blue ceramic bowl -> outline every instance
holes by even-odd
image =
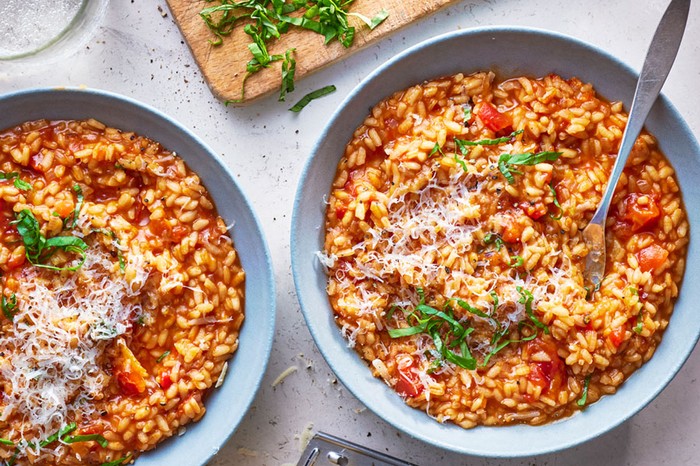
[[[110,126],[137,133],[159,142],[168,150],[176,152],[199,176],[215,202],[219,214],[227,224],[235,224],[232,230],[233,240],[246,274],[245,295],[245,320],[240,334],[239,347],[230,361],[225,381],[221,387],[212,391],[205,401],[207,412],[199,422],[188,424],[184,435],[166,440],[154,450],[138,457],[136,466],[179,465],[202,466],[219,450],[234,431],[247,411],[258,389],[270,355],[274,331],[275,309],[275,291],[272,267],[268,249],[261,228],[249,202],[235,181],[232,173],[216,154],[188,129],[157,110],[123,96],[96,90],[58,89],[25,90],[0,97],[0,130],[25,121],[40,119],[79,119],[94,118]]]
[[[639,370],[612,396],[607,396],[568,419],[541,426],[478,427],[468,431],[450,424],[439,424],[421,411],[410,408],[382,381],[373,377],[367,366],[353,350],[348,348],[335,323],[325,290],[326,276],[314,253],[323,248],[325,209],[324,198],[328,193],[345,146],[372,107],[387,96],[422,81],[462,72],[466,74],[483,70],[494,70],[501,78],[525,75],[537,77],[552,73],[592,83],[600,94],[612,100],[622,100],[629,109],[638,76],[631,68],[608,54],[583,42],[560,34],[530,28],[494,27],[457,31],[426,41],[403,52],[376,70],[351,92],[327,124],[304,169],[295,200],[291,239],[293,271],[297,292],[307,324],[321,352],[344,385],[373,412],[397,428],[414,437],[451,451],[493,457],[513,457],[540,454],[568,448],[596,437],[622,423],[647,405],[671,380],[690,354],[700,335],[700,323],[696,310],[700,297],[700,287],[684,286],[664,338],[653,358]],[[662,96],[654,106],[645,126],[658,138],[660,146],[675,167],[685,200],[692,232],[700,223],[700,149],[689,128],[667,99]],[[700,264],[691,260],[687,262],[686,276],[700,275]],[[691,235],[688,258],[696,257],[699,246],[697,236]]]

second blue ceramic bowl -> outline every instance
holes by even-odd
[[[461,72],[466,74],[491,69],[501,78],[526,75],[536,77],[554,73],[592,83],[601,95],[611,100],[622,100],[629,109],[638,76],[632,69],[607,53],[570,37],[537,29],[494,27],[458,31],[429,40],[398,55],[371,74],[346,98],[322,132],[302,175],[295,200],[291,239],[293,271],[297,292],[307,324],[321,352],[344,385],[373,412],[409,435],[450,451],[493,457],[512,457],[541,454],[567,448],[594,438],[627,420],[654,399],[676,374],[693,349],[700,335],[700,322],[695,311],[700,298],[700,287],[683,286],[668,328],[654,357],[621,386],[617,394],[605,397],[582,412],[562,421],[540,426],[478,427],[467,431],[450,423],[440,424],[421,411],[410,408],[382,381],[374,377],[359,356],[347,346],[336,325],[325,290],[326,276],[315,254],[323,248],[325,209],[324,199],[330,191],[336,168],[346,145],[371,108],[387,96],[420,82]],[[691,228],[688,258],[696,257],[700,245],[692,233],[700,223],[700,148],[687,125],[666,98],[660,97],[647,120],[647,127],[658,139],[661,148],[676,168],[685,201]],[[689,259],[685,277],[700,275],[700,264]]]

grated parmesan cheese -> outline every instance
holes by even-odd
[[[133,297],[144,283],[145,279],[128,283],[107,251],[98,247],[90,249],[84,264],[78,271],[68,274],[58,274],[34,268],[28,269],[17,292],[18,310],[14,317],[14,327],[12,332],[0,335],[0,372],[3,382],[3,395],[0,405],[0,421],[8,419],[13,413],[22,413],[27,428],[19,433],[26,441],[17,446],[21,454],[31,447],[36,455],[41,448],[37,439],[43,440],[71,421],[90,418],[95,414],[90,400],[101,398],[103,389],[110,379],[103,369],[104,354],[111,341],[130,330],[134,316],[142,314],[141,303]],[[55,443],[43,448],[47,450],[64,448],[59,444]],[[143,277],[145,271],[138,269],[137,276]]]
[[[455,269],[445,266],[456,258],[466,258],[483,244],[479,239],[506,220],[495,216],[482,221],[481,190],[494,188],[491,171],[498,161],[494,160],[480,170],[470,163],[467,170],[455,170],[448,179],[441,179],[429,170],[419,173],[408,183],[392,187],[387,199],[383,200],[388,214],[386,220],[363,229],[363,237],[351,246],[342,263],[338,262],[334,250],[317,253],[318,260],[330,271],[329,280],[333,282],[337,308],[348,317],[340,328],[350,347],[354,347],[358,335],[364,333],[362,326],[350,323],[363,316],[369,316],[378,330],[383,328],[386,310],[393,306],[410,309],[418,305],[419,297],[415,290],[419,287],[429,287],[446,298],[461,297],[488,314],[493,306],[492,292],[496,293],[500,301],[499,311],[496,315],[500,328],[511,329],[528,318],[518,287],[533,294],[533,308],[546,315],[548,310],[574,300],[581,287],[572,273],[570,261],[567,256],[548,244],[545,235],[538,237],[536,247],[544,251],[549,263],[557,263],[547,273],[518,275],[515,271],[499,274],[486,267],[488,263],[462,261],[462,268]],[[456,366],[448,361],[431,368],[430,354],[435,352],[435,344],[429,335],[412,336],[416,348],[412,356],[417,363],[413,370],[424,388],[434,383],[432,375],[454,374]],[[494,348],[489,338],[472,338],[469,349],[478,354],[487,354]],[[491,335],[497,328],[493,320],[470,314],[462,317],[491,330]],[[392,385],[388,370],[375,359],[372,363],[375,370],[388,384]],[[386,296],[376,284],[395,284],[396,296]],[[399,326],[400,312],[396,312],[389,326]],[[430,392],[425,389],[426,400],[430,402]],[[397,146],[390,149],[395,152],[404,150]],[[506,144],[503,149],[511,150]]]

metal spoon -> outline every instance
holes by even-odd
[[[586,260],[584,275],[585,281],[597,289],[604,276],[606,259],[605,226],[610,204],[619,179],[629,155],[653,104],[656,100],[673,64],[679,48],[686,24],[691,0],[672,0],[664,14],[651,41],[638,81],[629,116],[614,166],[600,204],[590,222],[583,231],[583,238],[589,250]]]

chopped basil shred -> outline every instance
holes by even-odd
[[[347,15],[350,16],[355,16],[361,20],[372,30],[374,29],[386,19],[388,18],[389,14],[384,8],[371,19],[359,13],[352,12]]]
[[[549,329],[535,317],[532,308],[533,295],[528,291],[517,286],[517,290],[521,295],[519,302],[525,305],[529,320],[518,323],[518,329],[528,328],[531,334],[518,339],[504,339],[511,329],[503,326],[496,318],[499,301],[498,295],[493,290],[489,293],[493,300],[493,306],[490,313],[485,312],[458,298],[449,298],[444,306],[442,311],[426,304],[423,288],[416,288],[420,301],[412,312],[395,305],[386,313],[389,320],[397,308],[403,311],[407,323],[412,326],[387,330],[390,338],[400,338],[420,334],[428,334],[432,339],[436,349],[427,351],[436,359],[431,363],[430,371],[442,366],[446,360],[462,368],[474,370],[477,366],[486,367],[493,356],[511,344],[533,340],[539,335],[538,328],[542,328],[545,334],[549,334]],[[487,320],[495,330],[490,342],[492,348],[484,357],[483,361],[478,365],[468,346],[468,337],[475,329],[455,317],[451,303],[455,303],[461,308],[474,315]],[[452,350],[459,347],[459,354]]]
[[[590,383],[591,375],[588,375],[585,379],[582,394],[579,400],[577,400],[577,404],[580,408],[581,407],[585,406],[588,394],[589,385]]]
[[[13,183],[16,188],[20,190],[27,191],[32,190],[32,185],[26,181],[22,180],[18,177],[16,177]]]
[[[23,241],[25,248],[25,254],[28,261],[35,266],[58,271],[74,271],[80,268],[86,259],[87,244],[80,238],[72,236],[58,236],[47,238],[41,233],[39,223],[32,212],[28,209],[24,209],[16,214],[16,219],[10,223],[15,225]],[[71,253],[77,254],[80,258],[79,264],[69,267],[56,267],[45,263],[58,249]]]
[[[499,304],[499,300],[498,296],[496,292],[492,290],[489,294],[492,297],[493,301],[493,309],[492,314],[495,314],[496,310],[497,311]]]
[[[463,106],[463,113],[464,117],[463,118],[464,126],[466,126],[471,118],[472,116],[472,107],[470,104],[466,103]]]
[[[293,106],[289,110],[296,113],[300,112],[304,108],[313,100],[314,100],[332,93],[336,91],[336,87],[333,85],[329,85],[311,92],[307,94],[301,99]]]
[[[483,238],[483,242],[487,245],[494,244],[496,251],[500,251],[501,249],[504,245],[504,243],[502,239],[498,234],[494,233],[487,233]]]
[[[514,184],[515,180],[513,174],[522,174],[521,172],[512,168],[512,166],[518,165],[523,166],[532,166],[547,161],[556,161],[562,153],[561,152],[547,151],[535,153],[526,152],[528,153],[509,154],[504,153],[500,155],[498,162],[498,167],[500,171],[510,184]]]
[[[1,172],[0,170],[0,180],[8,180],[16,178],[20,175],[19,174],[18,172]]]
[[[167,350],[159,356],[156,361],[156,363],[160,363],[163,360],[171,353],[170,350]]]
[[[522,256],[518,255],[513,255],[515,256],[511,256],[511,263],[508,265],[512,268],[516,268],[521,266],[524,264],[524,260]]]
[[[460,149],[464,154],[465,146],[477,146],[496,145],[509,142],[516,136],[523,133],[523,130],[518,130],[513,132],[507,136],[499,138],[493,139],[484,139],[476,141],[461,140],[461,139],[454,138],[455,143]]]
[[[429,154],[429,158],[433,156],[438,153],[444,156],[444,152],[443,152],[441,147],[437,141]]]
[[[296,62],[292,55],[296,49],[292,48],[286,51],[282,64],[282,83],[278,100],[281,101],[285,101],[287,92],[293,92],[295,88],[294,83],[294,79],[296,67]]]
[[[77,200],[74,211],[72,213],[72,219],[70,216],[64,219],[64,228],[74,228],[77,224],[78,218],[84,202],[84,196],[81,187],[76,183],[72,188],[76,195]]]
[[[57,441],[68,444],[91,441],[94,441],[104,448],[108,447],[108,442],[101,434],[69,435],[77,429],[77,424],[73,422],[62,427],[56,432],[45,439],[39,442],[39,448],[43,448]],[[19,455],[19,449],[15,449],[13,456],[1,464],[4,466],[14,466]],[[16,446],[15,442],[5,439],[0,439],[0,444],[11,446]],[[121,462],[104,463],[103,465],[111,465],[115,466],[123,463],[123,458]],[[33,449],[37,448],[34,442],[27,442],[27,446]]]
[[[130,460],[132,456],[133,455],[129,454],[121,458],[108,462],[103,463],[99,466],[119,466],[124,464],[129,460]]]
[[[252,56],[246,67],[247,73],[243,80],[240,102],[244,99],[245,83],[249,76],[267,67],[273,62],[282,61],[282,87],[279,100],[284,102],[286,94],[294,89],[294,71],[295,65],[289,50],[283,55],[271,55],[268,50],[268,44],[288,32],[291,26],[312,31],[323,36],[325,45],[337,39],[345,48],[352,46],[355,35],[355,27],[350,25],[348,18],[353,15],[366,24],[369,29],[374,29],[388,17],[388,12],[383,9],[371,18],[361,14],[347,11],[354,0],[292,0],[288,2],[283,0],[217,0],[217,5],[206,7],[200,11],[200,16],[215,37],[210,43],[215,46],[222,45],[224,37],[230,35],[239,24],[245,24],[243,30],[252,40],[247,46]],[[206,0],[209,4],[215,0]]]
[[[642,333],[643,329],[643,314],[641,310],[640,310],[637,316],[636,324],[633,329],[635,333],[640,334]]]
[[[102,435],[98,434],[90,434],[86,435],[69,436],[64,438],[62,442],[69,444],[81,442],[94,441],[104,448],[108,447],[108,442]]]
[[[459,164],[465,172],[468,172],[468,168],[465,161],[464,160],[459,158],[457,153],[455,151],[454,158],[455,162]]]
[[[422,289],[417,289],[421,300],[413,312],[406,316],[406,321],[415,325],[406,328],[388,329],[389,337],[398,338],[423,333],[427,334],[431,337],[440,360],[446,360],[466,369],[475,369],[477,364],[467,345],[467,338],[475,329],[464,326],[454,318],[452,310],[448,305],[442,312],[426,304]],[[459,347],[460,354],[456,353],[453,349]],[[444,329],[444,338],[440,333]]]
[[[550,334],[549,328],[536,317],[532,308],[532,304],[534,300],[534,297],[530,291],[526,290],[519,286],[517,286],[516,291],[521,295],[518,302],[525,305],[526,313],[534,325],[539,328],[542,329],[545,334]]]
[[[13,321],[17,308],[17,298],[15,293],[12,293],[8,299],[3,293],[0,299],[2,311],[5,316],[8,320]]]
[[[70,423],[65,426],[59,429],[58,431],[39,443],[39,445],[41,448],[45,447],[54,442],[59,440],[59,439],[63,441],[65,436],[71,433],[77,429],[77,423]]]
[[[27,191],[32,190],[32,185],[29,183],[21,179],[18,172],[10,172],[6,173],[4,172],[0,172],[0,180],[7,180],[14,179],[13,184],[16,188],[20,190]]]
[[[489,361],[491,357],[499,352],[510,344],[530,341],[534,339],[538,336],[536,329],[534,329],[533,333],[526,337],[519,339],[508,339],[498,343],[505,335],[504,331],[495,333],[493,339],[492,344],[496,345],[486,356],[482,364],[483,367],[487,366]],[[531,328],[531,326],[527,325]]]
[[[556,191],[552,185],[553,184],[549,184],[548,186],[551,193],[553,197],[553,202],[555,206],[558,210],[558,214],[555,216],[550,213],[549,215],[553,220],[557,220],[557,221],[561,219],[563,215],[563,210],[558,200]]]

